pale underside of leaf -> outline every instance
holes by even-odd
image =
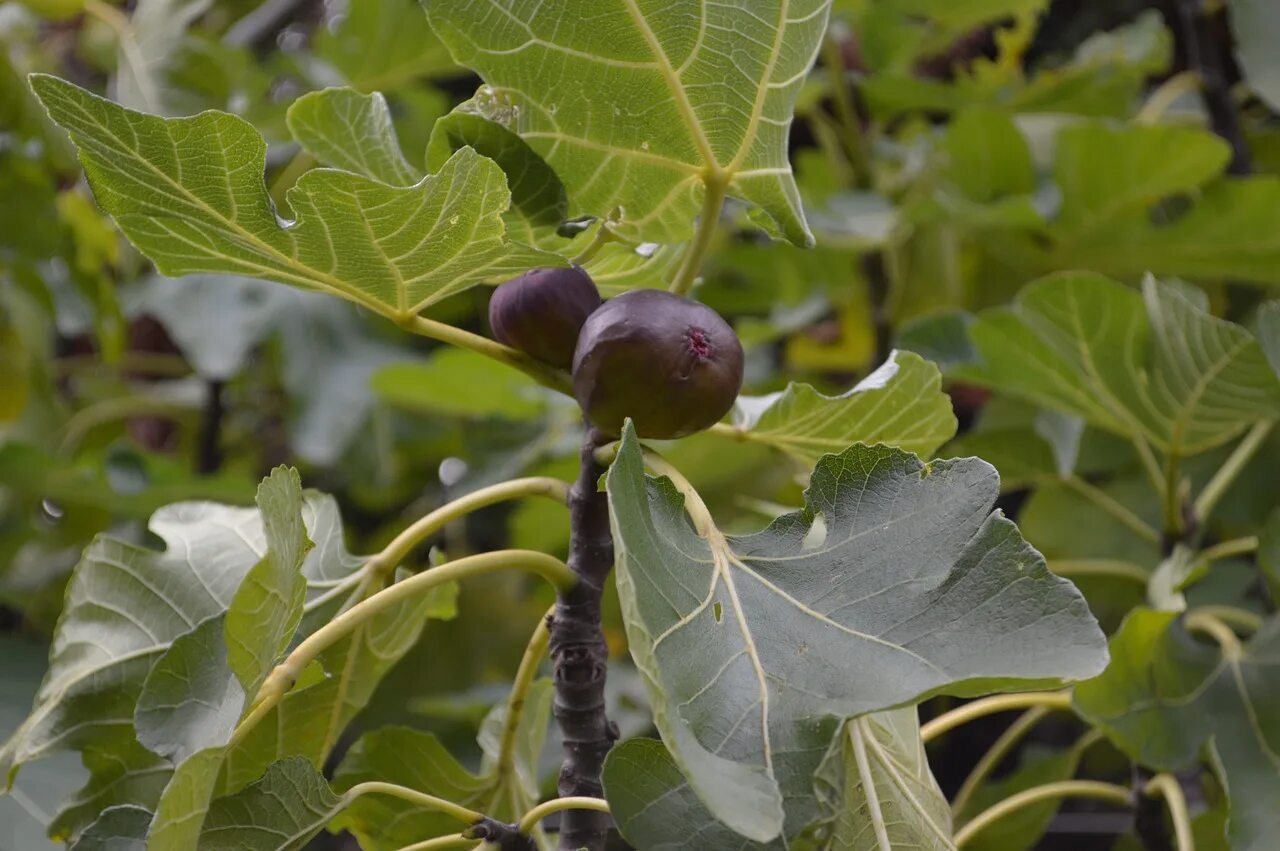
[[[1077,591],[1048,572],[1040,555],[1022,540],[1015,526],[990,509],[1000,486],[993,469],[973,458],[923,464],[901,450],[858,445],[818,463],[803,512],[783,517],[757,535],[728,538],[713,528],[700,538],[682,515],[682,499],[664,479],[645,484],[638,446],[629,430],[608,478],[618,563],[619,591],[632,652],[649,688],[656,724],[692,786],[717,817],[752,839],[767,841],[781,828],[779,786],[789,802],[810,793],[796,778],[811,777],[841,719],[914,701],[927,694],[1032,687],[1091,676],[1106,661],[1103,638]],[[812,820],[800,806],[787,811],[787,836]],[[848,677],[848,659],[859,659],[858,677]]]
[[[931,774],[920,738],[915,706],[869,715],[848,721],[832,752],[840,760],[828,770],[825,765],[818,777],[820,798],[824,781],[833,785],[824,804],[828,810],[832,834],[831,851],[897,851],[910,848],[931,851],[955,851],[951,838],[949,807]]]

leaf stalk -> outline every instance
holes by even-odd
[[[1043,801],[1071,797],[1101,800],[1126,808],[1132,806],[1132,793],[1128,787],[1098,781],[1076,780],[1066,780],[1037,786],[1012,796],[984,811],[955,833],[954,841],[957,848],[961,848],[983,830],[1000,819],[1028,806]]]
[[[1066,691],[1053,692],[1033,692],[997,695],[973,701],[943,714],[921,727],[922,742],[928,743],[945,733],[966,723],[994,713],[1040,706],[1063,710],[1071,708],[1071,694]]]
[[[519,828],[522,833],[529,833],[544,818],[553,813],[568,810],[583,810],[606,814],[610,812],[608,802],[601,798],[576,796],[556,798],[542,803],[529,810],[519,821]]]
[[[571,589],[578,580],[568,566],[552,556],[529,550],[505,550],[469,556],[414,575],[368,597],[345,611],[306,638],[268,676],[260,688],[253,707],[233,733],[229,746],[237,745],[289,692],[305,668],[323,652],[367,620],[391,607],[446,583],[511,568],[521,569],[543,577],[559,590]]]
[[[1147,783],[1144,788],[1144,794],[1150,797],[1163,797],[1169,810],[1179,851],[1194,851],[1195,846],[1191,821],[1184,792],[1178,780],[1172,775],[1166,773],[1158,775]]]
[[[728,178],[720,172],[704,174],[704,199],[693,239],[670,286],[670,292],[686,297],[692,289],[706,255],[713,241],[728,189]]]
[[[396,797],[427,809],[441,812],[467,824],[472,824],[483,819],[483,814],[462,806],[446,799],[424,793],[408,787],[381,781],[371,781],[358,784],[347,790],[343,796],[343,806],[347,806],[357,798],[364,795],[379,794]]]
[[[496,771],[500,780],[515,773],[515,740],[525,705],[528,691],[536,676],[539,664],[546,654],[550,639],[549,622],[554,614],[554,606],[539,621],[527,645],[514,678],[511,692],[509,696],[499,742],[499,752]]]
[[[1265,442],[1274,426],[1274,421],[1262,421],[1255,424],[1236,447],[1231,454],[1206,485],[1194,503],[1195,516],[1202,527],[1205,524],[1218,503],[1249,461]]]
[[[430,512],[406,528],[366,563],[366,569],[374,574],[386,575],[399,566],[416,546],[437,534],[450,523],[475,511],[507,500],[530,496],[545,496],[562,503],[568,500],[569,484],[551,477],[527,477],[500,483],[473,491]]]

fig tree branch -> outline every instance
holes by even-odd
[[[613,563],[613,545],[606,493],[599,491],[599,480],[605,469],[594,453],[607,439],[587,423],[581,447],[579,475],[569,494],[570,538],[568,565],[579,582],[560,592],[549,628],[551,657],[554,665],[555,697],[553,711],[563,735],[564,758],[558,784],[559,794],[565,798],[602,798],[601,774],[605,757],[618,737],[617,727],[607,719],[604,690],[607,672],[608,652],[601,625],[603,589]],[[562,821],[559,845],[567,851],[585,848],[595,851],[603,849],[611,822],[607,815],[593,810],[569,810]]]

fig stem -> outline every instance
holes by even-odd
[[[581,266],[591,260],[608,243],[622,240],[612,230],[606,221],[601,221],[597,231],[588,245],[578,254],[569,261],[576,266]]]
[[[399,325],[410,332],[487,356],[523,372],[544,386],[569,396],[573,395],[571,379],[567,373],[543,363],[520,351],[477,334],[463,330],[447,324],[416,315],[412,315],[398,320]]]
[[[703,260],[711,245],[718,224],[725,199],[728,186],[727,179],[717,174],[704,176],[705,194],[694,237],[669,288],[672,293],[686,297],[692,289],[701,267]]]
[[[609,653],[601,625],[603,588],[613,564],[613,545],[606,493],[599,490],[599,480],[605,468],[596,458],[596,450],[609,440],[587,423],[581,447],[579,475],[569,494],[570,530],[568,565],[579,580],[572,587],[560,590],[550,624],[550,651],[554,669],[555,701],[553,711],[564,737],[564,757],[558,785],[561,798],[603,798],[601,775],[605,758],[619,734],[606,715],[604,691]],[[575,809],[564,812],[558,846],[567,851],[583,848],[602,851],[612,822],[607,813]]]

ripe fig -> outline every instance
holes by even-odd
[[[638,436],[659,439],[676,438],[705,429],[721,419],[733,405],[742,383],[744,358],[741,345],[731,326],[714,310],[698,302],[662,290],[640,289],[613,298],[593,313],[581,330],[573,362],[573,379],[576,398],[590,422],[607,435],[618,435],[627,416],[633,420]]]
[[[493,294],[489,304],[489,320],[496,339],[553,366],[566,369],[571,366],[579,331],[589,315],[600,306],[601,300],[595,284],[585,271],[576,266],[569,268],[543,268],[532,270],[500,285]]]

